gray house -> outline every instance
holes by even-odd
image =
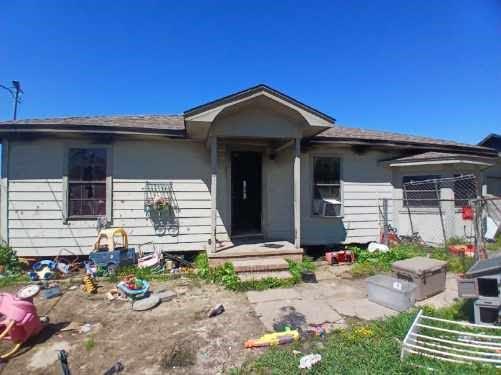
[[[403,180],[431,175],[445,177],[466,173],[479,176],[494,164],[497,152],[490,148],[435,139],[346,127],[336,124],[335,119],[268,86],[259,85],[172,116],[114,116],[29,119],[1,123],[2,163],[0,234],[22,256],[55,256],[63,250],[77,254],[88,254],[95,239],[97,219],[115,227],[123,227],[128,231],[131,244],[136,246],[152,241],[168,252],[207,250],[211,258],[223,257],[232,244],[245,240],[247,244],[232,252],[300,255],[302,246],[352,242],[361,243],[377,240],[380,234],[379,201],[384,198],[399,198]]]
[[[490,134],[482,140],[479,144],[481,146],[487,147],[495,149],[498,153],[498,157],[496,162],[494,166],[488,169],[485,173],[485,181],[487,193],[488,194],[501,197],[501,134]]]

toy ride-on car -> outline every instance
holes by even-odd
[[[128,248],[128,238],[127,234],[123,228],[101,229],[94,247],[94,251],[89,255],[89,259],[100,269],[104,270],[107,274],[114,274],[117,268],[121,266],[135,264],[136,260],[136,256],[134,248]]]

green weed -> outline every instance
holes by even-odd
[[[198,276],[202,279],[208,282],[222,285],[227,289],[235,291],[261,290],[293,286],[301,280],[301,272],[304,270],[314,270],[314,265],[311,260],[307,259],[300,263],[288,261],[291,278],[285,279],[275,278],[271,277],[259,280],[241,281],[230,262],[218,267],[209,267],[208,259],[206,253],[200,253],[195,259],[196,271]]]
[[[278,347],[269,349],[261,356],[244,364],[241,368],[233,369],[229,372],[236,375],[255,374],[302,374],[307,373],[298,368],[299,358],[303,355],[313,352],[321,354],[322,360],[311,369],[307,374],[429,374],[425,367],[436,369],[438,373],[468,374],[478,373],[487,374],[496,374],[496,369],[492,366],[459,365],[415,356],[411,356],[400,362],[401,343],[415,317],[417,310],[412,310],[384,320],[357,324],[345,330],[337,331],[327,335],[323,340],[316,338],[285,347]],[[448,319],[463,319],[466,310],[464,301],[447,308],[437,310],[425,307],[425,314]],[[304,354],[296,355],[293,350],[299,350]]]

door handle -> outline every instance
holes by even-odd
[[[242,191],[243,195],[243,200],[246,200],[247,198],[247,185],[246,180],[243,180],[243,187]]]

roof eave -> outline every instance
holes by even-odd
[[[4,127],[0,127],[0,135],[5,134],[33,133],[40,134],[48,133],[52,134],[56,133],[61,134],[110,134],[133,135],[148,135],[152,136],[156,135],[160,136],[176,138],[186,138],[186,133],[184,129],[159,129],[139,127],[115,126],[81,125],[65,125],[55,124],[33,125],[21,125],[13,124]]]
[[[332,138],[325,136],[318,137],[314,137],[308,141],[315,144],[343,144],[354,145],[377,146],[401,149],[404,146],[409,146],[410,148],[430,151],[454,151],[474,155],[490,157],[497,157],[497,153],[494,149],[478,146],[474,146],[470,147],[457,145],[442,145],[430,143],[424,143],[408,141],[398,141],[394,140],[390,141],[373,139],[372,140],[346,137],[340,137]]]
[[[192,108],[185,111],[184,114],[185,120],[195,117],[201,113],[208,111],[230,102],[234,101],[238,101],[250,96],[254,95],[259,92],[266,92],[292,104],[302,109],[315,115],[332,124],[334,124],[336,120],[332,117],[287,95],[264,84],[261,84],[244,90],[237,92]]]

